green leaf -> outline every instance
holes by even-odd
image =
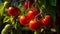
[[[4,10],[4,5],[2,3],[0,6],[0,14],[2,17]]]
[[[4,6],[3,2],[1,5],[0,3],[0,9]]]
[[[21,28],[25,30],[27,31],[32,29],[30,29],[30,28],[26,26],[26,27]]]
[[[6,7],[3,14],[3,16],[8,16],[8,12],[7,14],[8,9]]]
[[[44,2],[44,0],[39,0],[41,3],[42,5]]]
[[[21,14],[25,14],[25,12],[27,12],[25,8],[23,7],[21,7],[20,10],[21,10]]]
[[[10,16],[9,19],[12,24],[16,23],[14,21],[14,17],[12,16]]]
[[[53,16],[57,15],[56,14],[56,7],[51,6],[47,6],[46,9],[47,13],[51,14]]]
[[[3,13],[3,9],[4,8],[0,9],[0,14],[2,17]]]
[[[49,0],[50,5],[52,6],[56,6],[56,0]]]
[[[8,0],[4,2],[4,7],[7,8],[11,5],[11,0],[8,1]]]
[[[17,21],[14,26],[15,29],[17,29]]]
[[[41,32],[37,31],[34,31],[34,34],[39,34]]]
[[[9,21],[9,17],[7,16],[6,16],[3,21],[3,23],[5,23]]]

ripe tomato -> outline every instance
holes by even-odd
[[[47,27],[52,26],[53,22],[53,21],[50,15],[46,15],[44,19],[42,20],[43,24],[42,22],[43,26],[45,26]]]
[[[22,15],[20,18],[20,24],[24,25],[28,25],[30,20],[27,16]]]
[[[32,10],[30,10],[27,15],[28,15],[28,16],[31,20],[34,16],[35,18],[35,16]]]
[[[8,8],[8,15],[17,16],[19,13],[19,9],[11,6],[11,7]]]
[[[41,12],[37,9],[39,8],[35,8],[32,10],[36,16],[38,14]]]
[[[25,2],[24,5],[24,6],[27,10],[28,6],[28,2]]]
[[[34,30],[38,30],[41,26],[41,23],[37,20],[31,20],[29,24],[30,29],[36,31]]]
[[[24,6],[27,10],[29,4],[29,7],[32,7],[33,3],[33,2],[28,3],[28,2],[27,0],[24,4]]]
[[[30,19],[34,18],[36,15],[40,13],[40,12],[37,8],[33,8],[35,9],[29,11],[28,14],[27,14]]]

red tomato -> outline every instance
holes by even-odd
[[[24,6],[27,10],[28,6],[28,2],[25,2],[24,5]]]
[[[35,17],[35,16],[32,10],[31,9],[28,13],[28,17],[31,19]]]
[[[41,26],[41,23],[37,20],[31,20],[29,24],[30,29],[36,31],[34,30],[39,30]]]
[[[24,6],[27,10],[28,6],[29,3],[29,7],[32,7],[33,3],[33,2],[28,3],[28,2],[27,0],[24,4]]]
[[[19,9],[11,6],[11,7],[8,8],[8,15],[17,16],[18,16],[19,12]]]
[[[36,16],[38,14],[41,12],[37,9],[39,8],[35,8],[32,10]]]
[[[28,14],[27,14],[30,19],[34,18],[36,15],[40,13],[40,12],[37,8],[33,8],[35,9],[29,11]]]
[[[53,21],[50,15],[46,15],[44,19],[42,20],[43,24],[42,22],[43,26],[45,26],[47,27],[52,26],[53,22]]]
[[[28,25],[30,20],[27,16],[22,15],[20,18],[20,24],[24,25]]]

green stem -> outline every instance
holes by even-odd
[[[11,29],[11,34],[13,34],[13,31]]]
[[[35,31],[34,34],[39,34],[39,31]]]

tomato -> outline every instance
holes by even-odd
[[[28,2],[25,2],[24,5],[24,6],[27,10],[28,6]]]
[[[7,24],[1,32],[1,34],[8,34],[9,30],[11,30],[11,25],[9,24]]]
[[[53,22],[53,21],[50,15],[46,15],[44,19],[42,21],[43,26],[47,26],[46,27],[52,26]]]
[[[35,8],[31,11],[33,11],[35,15],[39,14],[40,12],[38,8]]]
[[[32,8],[33,2],[28,3],[28,2],[27,0],[24,4],[24,6],[27,10],[28,8],[28,4],[30,8],[31,6]]]
[[[19,20],[20,20],[20,24],[24,25],[28,25],[30,20],[30,18],[26,16],[22,15]]]
[[[27,15],[29,15],[27,16],[31,19],[35,17],[35,16],[32,10],[30,10]]]
[[[8,33],[4,28],[1,32],[1,34],[8,34]]]
[[[39,20],[31,20],[29,24],[30,29],[34,31],[37,30],[39,30],[41,26],[41,22],[40,24]]]
[[[17,16],[18,16],[19,12],[19,9],[11,6],[11,7],[8,8],[8,15]]]
[[[35,9],[28,11],[28,14],[27,14],[30,19],[34,18],[36,15],[40,13],[40,12],[37,8],[33,8]]]
[[[9,29],[11,28],[11,25],[9,24],[7,24],[4,28],[8,30]]]

